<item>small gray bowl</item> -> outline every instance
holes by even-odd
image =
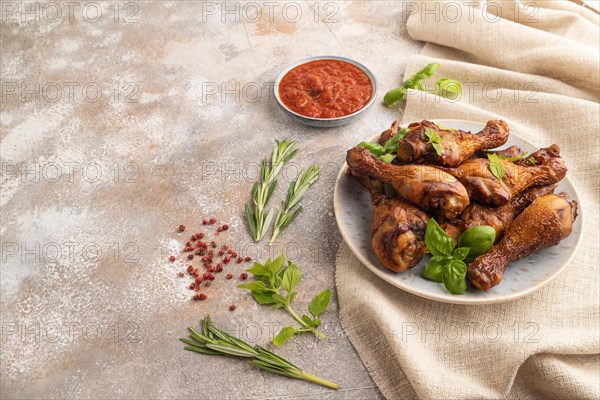
[[[274,88],[274,96],[279,106],[293,119],[307,125],[317,127],[327,128],[340,126],[348,124],[359,118],[360,114],[366,111],[375,101],[377,97],[379,88],[376,80],[372,72],[362,64],[348,58],[337,56],[316,56],[302,59],[295,62],[287,66],[280,72],[275,81]],[[351,114],[340,117],[330,118],[315,118],[302,115],[291,110],[284,105],[279,94],[279,85],[283,77],[292,69],[298,66],[314,60],[338,60],[347,62],[357,67],[367,75],[372,84],[373,90],[373,95],[367,104],[362,108]]]

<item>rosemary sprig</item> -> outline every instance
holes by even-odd
[[[287,140],[276,141],[277,145],[273,151],[270,162],[265,158],[262,164],[261,177],[259,181],[255,183],[252,189],[253,211],[250,204],[245,204],[245,217],[253,238],[256,242],[261,241],[268,229],[273,219],[275,210],[271,209],[267,213],[265,209],[276,187],[277,182],[275,178],[280,173],[283,166],[297,153],[297,149],[292,149],[296,142]]]
[[[320,175],[320,168],[313,164],[308,170],[300,172],[299,176],[290,186],[286,197],[282,204],[282,209],[279,211],[275,220],[273,231],[269,244],[272,245],[279,233],[293,221],[302,210],[301,205],[292,211],[298,204],[312,184],[313,184],[317,181]]]
[[[252,346],[242,340],[216,328],[212,323],[210,316],[207,315],[200,323],[203,332],[198,331],[193,328],[187,328],[190,334],[189,338],[181,338],[179,339],[187,345],[183,349],[209,355],[224,355],[247,358],[249,359],[249,364],[273,373],[296,379],[300,379],[312,382],[335,390],[339,389],[339,385],[307,373],[288,361],[272,352],[260,346]]]

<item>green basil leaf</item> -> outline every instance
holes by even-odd
[[[398,101],[399,101],[405,97],[407,93],[407,89],[404,87],[398,87],[387,92],[385,96],[384,97],[384,103],[388,106],[390,106]]]
[[[396,134],[392,138],[387,141],[383,147],[385,152],[388,153],[396,153],[398,149],[399,145],[399,143],[406,135],[408,131],[408,129],[407,128],[403,128]]]
[[[470,249],[468,255],[469,258],[473,258],[486,252],[493,246],[496,236],[496,231],[490,226],[485,225],[481,226],[477,226],[469,228],[461,234],[458,240],[458,247],[467,247]]]
[[[260,304],[267,305],[272,304],[276,301],[273,300],[273,293],[268,291],[260,291],[256,290],[251,292],[255,300]]]
[[[307,324],[307,325],[312,326],[313,323],[313,319],[306,315],[302,315],[301,319]]]
[[[315,296],[309,305],[309,309],[312,315],[316,317],[324,311],[325,311],[329,304],[330,303],[331,295],[332,294],[330,289],[327,289]]]
[[[443,137],[438,136],[437,133],[429,128],[425,128],[424,135],[429,139],[428,143],[431,143],[433,147],[438,155],[438,156],[442,156],[443,152],[443,147],[439,144],[444,140]]]
[[[291,293],[298,284],[302,278],[302,274],[300,272],[299,268],[293,263],[289,262],[287,267],[283,275],[281,287],[289,293]]]
[[[256,281],[245,284],[241,284],[237,286],[237,288],[246,289],[252,291],[259,290],[257,291],[263,290],[266,288],[265,283],[261,281]]]
[[[436,133],[429,128],[425,128],[424,135],[428,138],[430,142],[432,141]]]
[[[320,319],[315,317],[311,326],[315,328],[319,327],[321,325],[321,321]]]
[[[252,267],[246,270],[248,272],[252,274],[256,277],[261,277],[267,275],[267,271],[263,265],[257,262],[255,262]]]
[[[371,142],[362,142],[358,144],[358,147],[369,149],[368,150],[376,156],[378,156],[386,153],[384,147],[377,143]]]
[[[270,276],[276,276],[277,273],[280,272],[283,267],[285,260],[285,256],[286,255],[282,254],[274,260],[270,262],[265,263],[265,268]]]
[[[443,275],[443,279],[444,285],[449,292],[453,294],[463,294],[466,290],[466,278],[467,267],[464,262],[459,260],[453,259],[445,267]]]
[[[272,339],[273,345],[274,343],[277,347],[281,345],[287,341],[292,338],[292,337],[296,332],[295,328],[289,327],[284,327],[279,333],[277,336]]]
[[[445,266],[448,261],[448,257],[437,256],[433,256],[429,261],[424,270],[422,274],[423,278],[431,280],[435,282],[442,283],[443,281],[443,271]]]
[[[454,250],[452,255],[453,255],[454,258],[462,261],[463,260],[467,257],[470,251],[470,248],[468,247],[459,247]]]
[[[433,75],[441,66],[439,63],[430,63],[421,70],[420,72],[428,76],[429,77]]]
[[[454,241],[437,223],[433,218],[430,218],[426,228],[425,239],[425,243],[430,253],[434,256],[450,256],[454,248]]]
[[[391,163],[396,157],[396,155],[392,154],[385,154],[378,157],[379,160],[387,163]]]
[[[528,155],[528,152],[526,152],[520,156],[511,157],[507,157],[507,156],[501,154],[497,154],[500,159],[512,162],[520,161]]]
[[[436,94],[442,97],[449,98],[453,98],[460,94],[462,89],[459,81],[450,79],[443,78],[436,81]]]
[[[503,178],[505,174],[505,171],[500,159],[497,154],[489,153],[488,152],[487,156],[490,162],[489,165],[490,170],[495,177],[502,181]]]

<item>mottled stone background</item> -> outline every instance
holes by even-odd
[[[157,1],[105,2],[2,2],[0,35],[1,81],[1,286],[1,398],[378,398],[379,393],[339,325],[336,301],[322,321],[330,339],[319,343],[307,334],[282,347],[280,352],[310,372],[341,384],[339,392],[261,372],[240,361],[185,352],[177,338],[208,312],[219,326],[250,341],[265,345],[283,325],[294,322],[283,312],[257,306],[235,283],[219,276],[204,302],[190,302],[189,279],[176,276],[188,263],[167,261],[168,256],[179,251],[185,236],[175,230],[183,222],[191,232],[201,230],[200,219],[212,216],[232,224],[232,230],[218,238],[233,244],[243,254],[262,259],[285,250],[300,266],[304,276],[296,303],[303,310],[316,292],[334,286],[334,258],[341,240],[333,214],[331,193],[347,147],[386,128],[399,114],[377,103],[361,120],[347,127],[324,130],[305,127],[288,119],[272,101],[272,82],[283,66],[302,57],[331,54],[351,57],[371,67],[381,86],[379,97],[401,80],[405,61],[422,46],[406,37],[400,1],[244,2]],[[284,171],[272,205],[276,207],[298,170],[316,162],[323,168],[322,177],[303,200],[304,212],[279,238],[273,249],[252,242],[241,219],[261,158],[268,154],[276,139],[295,139],[301,152]],[[237,264],[226,267],[237,276],[244,268]],[[235,312],[228,311],[230,303],[239,306]]]

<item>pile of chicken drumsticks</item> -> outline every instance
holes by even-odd
[[[346,160],[350,172],[370,193],[374,212],[371,233],[373,251],[386,267],[399,273],[417,265],[428,251],[424,239],[426,226],[430,216],[434,217],[442,228],[456,241],[461,233],[474,226],[489,225],[496,231],[496,243],[489,251],[475,259],[468,267],[467,277],[475,287],[485,290],[499,284],[509,263],[527,256],[544,247],[556,245],[570,234],[577,214],[577,203],[565,193],[553,194],[556,184],[566,176],[567,168],[556,143],[524,158],[524,151],[516,146],[496,151],[489,150],[503,145],[508,141],[509,129],[503,120],[488,121],[484,129],[476,134],[442,127],[430,121],[409,124],[405,137],[399,141],[396,158],[390,163],[381,160],[364,147],[354,147],[347,152]],[[399,124],[396,120],[390,128],[381,134],[379,142],[382,146],[399,133]],[[497,154],[503,171],[500,179],[492,171],[488,154]],[[439,138],[437,150],[431,140],[431,131]],[[383,185],[394,188],[392,197]]]

